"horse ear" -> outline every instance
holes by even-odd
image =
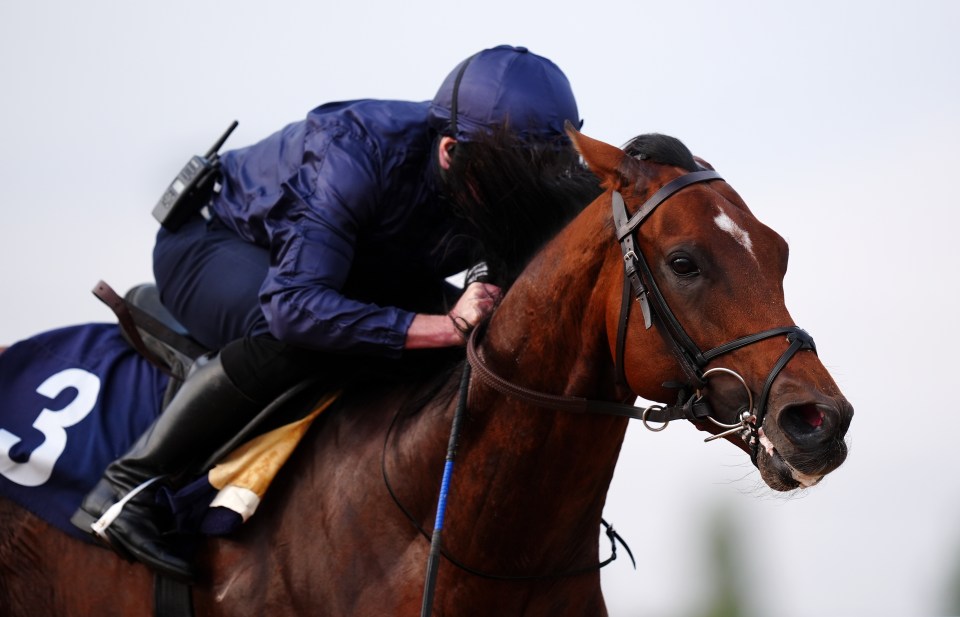
[[[624,176],[622,165],[626,155],[624,151],[617,147],[589,137],[581,133],[568,121],[565,125],[565,130],[579,154],[593,173],[602,181],[604,185],[615,186],[623,180]]]

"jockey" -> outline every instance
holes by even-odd
[[[468,145],[494,132],[505,132],[523,143],[568,149],[564,122],[580,125],[576,102],[567,78],[554,63],[521,47],[497,46],[468,57],[450,73],[431,102],[360,100],[326,104],[256,144],[222,154],[221,188],[208,202],[208,217],[198,213],[174,233],[161,227],[154,250],[154,273],[164,304],[200,343],[220,352],[197,361],[185,383],[156,422],[123,457],[112,463],[72,520],[85,531],[122,497],[158,477],[181,473],[213,453],[278,395],[306,378],[350,370],[352,359],[398,358],[407,350],[463,346],[466,332],[490,312],[501,294],[498,286],[473,281],[457,300],[445,278],[467,269],[475,255],[464,220],[452,214],[452,180],[470,153]],[[129,499],[116,519],[101,532],[115,549],[170,577],[191,580],[192,566],[162,534],[154,518],[154,490],[152,485]]]

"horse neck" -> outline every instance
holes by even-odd
[[[461,539],[489,555],[489,563],[501,564],[513,562],[555,571],[596,561],[598,524],[627,424],[623,419],[541,409],[476,383],[471,387],[469,421],[461,441],[457,476],[469,479],[469,485],[458,488],[457,501],[470,521]],[[539,391],[593,398],[617,398],[605,323],[606,296],[610,287],[601,283],[609,275],[611,242],[601,215],[591,207],[542,251],[512,288],[493,317],[479,352],[491,368],[512,382]],[[459,541],[452,539],[447,543],[453,551]]]

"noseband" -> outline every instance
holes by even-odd
[[[704,352],[697,345],[686,332],[666,301],[636,240],[637,229],[652,213],[672,195],[689,185],[723,179],[716,171],[702,170],[683,175],[664,185],[642,205],[632,217],[628,215],[622,195],[614,190],[612,194],[612,208],[616,231],[624,259],[625,277],[617,339],[616,364],[619,378],[625,383],[624,353],[627,327],[631,304],[631,292],[640,305],[646,329],[651,328],[655,317],[662,326],[660,330],[693,386],[694,393],[687,403],[700,402],[707,408],[700,415],[725,431],[709,437],[707,441],[738,433],[751,449],[752,461],[756,464],[759,440],[758,432],[765,417],[770,389],[776,377],[794,355],[802,349],[816,350],[812,337],[804,330],[796,326],[777,327],[739,338]],[[767,378],[755,410],[752,394],[744,379],[737,372],[724,368],[705,369],[712,359],[763,340],[785,334],[789,346],[776,363]],[[748,405],[739,412],[739,423],[726,425],[714,418],[700,392],[709,377],[718,373],[725,373],[736,377],[744,387],[748,396]]]
[[[718,173],[706,169],[680,176],[663,186],[630,217],[621,194],[613,190],[612,206],[617,238],[622,250],[625,272],[615,360],[619,378],[626,385],[624,354],[628,319],[633,298],[640,304],[646,328],[651,328],[655,318],[660,325],[659,329],[689,379],[687,384],[663,384],[669,387],[680,387],[679,402],[674,406],[652,405],[644,409],[626,404],[542,393],[514,384],[494,373],[479,355],[477,344],[485,328],[477,327],[468,340],[467,357],[475,377],[494,390],[539,406],[565,411],[614,415],[641,420],[649,430],[662,431],[671,420],[684,419],[696,422],[706,420],[724,430],[704,440],[709,441],[737,433],[750,448],[752,461],[757,464],[760,428],[765,417],[770,389],[777,376],[798,351],[808,349],[817,352],[812,337],[798,326],[777,327],[739,338],[703,352],[686,332],[666,301],[636,240],[636,231],[654,210],[679,190],[694,184],[723,179]],[[753,396],[744,379],[733,370],[720,367],[705,370],[707,365],[717,357],[760,341],[785,334],[789,345],[768,374],[755,409]],[[700,393],[710,377],[721,373],[731,375],[740,381],[747,393],[748,404],[740,410],[738,423],[729,424],[715,420],[708,402]]]

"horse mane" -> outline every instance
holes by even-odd
[[[586,167],[568,142],[525,144],[505,131],[498,131],[473,141],[457,143],[449,172],[443,173],[443,181],[454,210],[464,222],[475,247],[475,260],[487,262],[490,282],[506,289],[513,283],[537,251],[601,193],[599,181]]]
[[[489,281],[505,289],[511,286],[537,252],[602,192],[599,180],[568,143],[523,144],[504,130],[471,141],[457,143],[450,170],[441,177],[450,206],[464,224],[456,236],[448,238],[449,243],[463,242],[472,248],[474,262],[486,261],[489,271]],[[676,166],[692,171],[700,169],[689,150],[679,139],[661,134],[645,134],[633,138],[623,148],[629,157]],[[421,354],[407,354],[400,382],[415,376],[447,376],[463,361],[462,349],[445,353],[435,350]],[[411,406],[416,408],[444,388],[441,378],[423,400]],[[385,374],[397,375],[397,363],[391,363]]]
[[[474,249],[473,260],[487,262],[490,282],[506,288],[513,283],[536,252],[602,192],[598,179],[587,167],[565,139],[550,143],[524,144],[504,129],[456,145],[450,171],[441,174],[446,193],[454,211],[465,224],[465,233]],[[701,169],[690,151],[680,140],[667,135],[653,133],[636,136],[623,147],[628,156],[694,171]]]
[[[690,172],[701,170],[690,151],[680,140],[670,136],[656,133],[638,135],[626,143],[623,148],[627,155],[639,160],[649,160],[653,162],[680,167]]]
[[[503,130],[456,144],[450,171],[439,171],[445,199],[459,220],[457,231],[448,235],[437,250],[468,249],[472,263],[486,262],[488,271],[486,280],[507,290],[538,251],[602,192],[598,178],[588,170],[567,140],[533,145],[519,142],[516,137]],[[403,383],[422,380],[426,390],[403,406],[402,415],[412,415],[433,399],[445,401],[456,395],[457,383],[447,378],[461,366],[464,359],[463,347],[444,350],[406,351],[402,360],[367,363],[364,371],[356,375],[361,384],[372,375],[381,380],[388,379]]]

